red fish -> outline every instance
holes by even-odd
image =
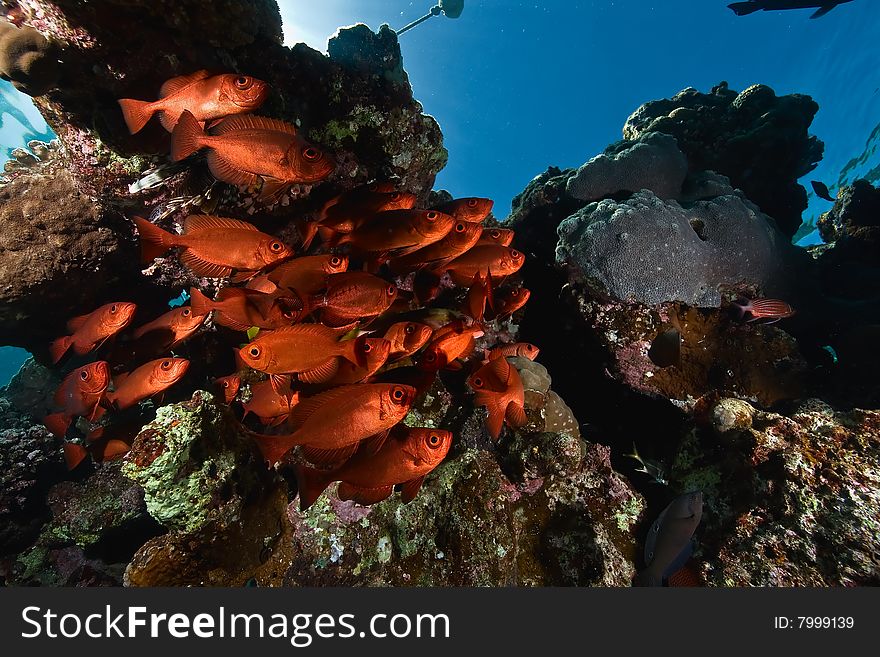
[[[85,447],[77,443],[69,442],[63,442],[63,449],[64,457],[67,468],[69,471],[73,470],[81,464],[84,459],[89,455]]]
[[[220,181],[239,186],[254,186],[262,182],[264,192],[274,193],[296,183],[315,183],[328,177],[336,167],[334,157],[299,136],[294,126],[279,120],[255,116],[243,115],[227,118],[212,128],[210,135],[205,133],[193,115],[184,111],[172,133],[172,146],[171,159],[176,162],[202,149],[208,148],[207,162],[212,175]]]
[[[459,220],[475,223],[480,223],[488,216],[492,209],[493,205],[493,201],[487,198],[473,197],[467,197],[456,199],[437,207],[437,209],[453,216]]]
[[[497,319],[502,320],[507,318],[526,304],[530,296],[530,291],[523,287],[516,287],[498,291],[494,294],[493,303],[493,312],[490,316],[491,319]]]
[[[392,325],[384,334],[384,338],[390,342],[389,360],[398,360],[412,355],[424,346],[432,336],[433,330],[427,325],[416,322],[399,322]]]
[[[133,334],[133,339],[140,339],[150,333],[158,333],[162,335],[166,349],[170,349],[186,340],[203,324],[207,314],[194,313],[191,307],[184,306],[173,309],[154,320],[136,329]]]
[[[509,344],[495,347],[488,352],[487,356],[487,360],[517,356],[526,358],[532,361],[536,359],[540,351],[538,347],[530,343],[520,342]]]
[[[332,327],[343,327],[359,321],[367,322],[387,310],[395,300],[398,290],[394,284],[366,272],[354,271],[327,276],[325,292],[310,296],[308,304],[310,310],[319,310],[321,322]]]
[[[458,320],[436,331],[431,341],[426,348],[419,363],[420,368],[427,370],[438,370],[443,369],[460,370],[462,366],[457,360],[469,357],[475,351],[475,339],[481,337],[484,333],[481,326],[477,323],[469,326]]]
[[[182,378],[188,369],[189,361],[181,358],[164,358],[148,362],[127,374],[123,373],[114,377],[114,391],[108,391],[105,396],[108,402],[114,407],[119,410],[131,407],[143,400],[160,394],[170,387]]]
[[[251,398],[243,404],[244,412],[242,420],[250,413],[255,414],[263,425],[275,426],[287,420],[290,412],[298,401],[298,393],[287,390],[279,392],[270,380],[251,384]]]
[[[304,298],[317,293],[325,287],[329,275],[346,272],[349,264],[348,256],[333,254],[320,254],[301,257],[286,261],[272,269],[267,275],[268,280],[278,287],[292,289]]]
[[[189,110],[197,121],[205,122],[231,115],[253,111],[263,104],[269,91],[267,83],[250,76],[229,73],[211,76],[208,71],[200,70],[188,75],[172,78],[163,84],[159,93],[159,100],[153,102],[128,99],[118,99],[127,126],[131,134],[138,133],[157,112],[162,126],[171,133],[183,111]]]
[[[493,244],[476,245],[467,252],[435,271],[442,274],[442,270],[448,271],[455,285],[465,286],[470,284],[477,275],[501,278],[511,275],[520,269],[524,263],[524,255],[515,249],[509,247]]]
[[[216,378],[213,383],[221,389],[223,394],[225,403],[229,404],[235,399],[241,384],[241,377],[236,374]]]
[[[343,465],[333,470],[319,470],[303,466],[296,466],[296,476],[300,500],[300,509],[304,511],[314,503],[331,482],[341,481],[337,494],[341,500],[352,500],[363,505],[376,503],[389,497],[396,485],[402,485],[402,499],[405,504],[415,498],[425,478],[447,455],[453,439],[451,432],[437,429],[400,427],[392,430],[391,434],[378,451],[362,449]]]
[[[293,255],[291,249],[277,238],[261,232],[253,225],[242,221],[208,215],[191,215],[184,221],[184,233],[180,235],[170,233],[139,217],[134,217],[140,236],[143,260],[146,264],[174,247],[181,248],[180,261],[194,273],[199,276],[218,278],[229,276],[235,269],[241,273],[235,279],[249,278],[256,272],[277,261]]]
[[[76,369],[66,376],[57,390],[53,398],[54,404],[63,410],[45,417],[43,421],[48,430],[58,437],[63,437],[66,433],[73,418],[79,416],[85,417],[90,420],[96,418],[98,406],[110,382],[109,369],[106,361],[97,361]]]
[[[288,422],[294,432],[286,435],[268,436],[257,434],[259,448],[267,461],[273,464],[282,459],[287,452],[297,445],[307,446],[302,452],[308,460],[317,465],[327,465],[339,463],[350,457],[357,449],[358,443],[373,436],[372,447],[382,443],[389,429],[400,422],[406,415],[414,399],[415,388],[398,384],[366,384],[360,383],[338,387],[302,401],[294,408]]]
[[[468,251],[477,243],[483,230],[481,224],[457,221],[450,232],[442,239],[406,255],[394,258],[389,264],[394,272],[405,273],[423,268],[436,269]]]
[[[225,287],[219,291],[216,300],[211,300],[195,287],[190,289],[191,305],[196,313],[207,314],[213,311],[215,323],[239,331],[246,331],[255,326],[262,329],[272,330],[288,326],[300,320],[302,315],[302,302],[290,296],[281,297],[245,288]]]
[[[347,385],[361,382],[375,374],[388,360],[391,345],[389,341],[381,338],[365,338],[362,344],[361,351],[363,355],[364,364],[356,365],[344,359],[339,359],[337,373],[325,384],[329,386]]]
[[[503,422],[514,428],[524,426],[528,421],[524,407],[524,388],[518,371],[504,358],[495,358],[482,366],[468,378],[468,384],[475,392],[475,405],[486,407],[488,414],[486,424],[490,436],[497,441],[500,435]]]
[[[511,243],[515,235],[514,231],[509,229],[493,228],[484,228],[478,244],[497,244],[503,246],[509,246]]]
[[[76,354],[82,355],[94,350],[109,338],[117,333],[130,324],[134,316],[136,305],[132,303],[122,302],[116,302],[102,306],[90,313],[70,319],[67,323],[67,329],[73,334],[58,338],[50,344],[49,349],[53,363],[57,363],[71,347]]]
[[[348,191],[328,201],[319,213],[317,222],[312,223],[312,234],[317,231],[325,242],[335,243],[338,235],[352,232],[356,228],[367,218],[377,213],[392,210],[412,209],[417,197],[413,194],[395,190],[383,191],[371,189],[372,185]],[[311,237],[304,239],[303,248],[307,249],[311,241]]]
[[[319,324],[301,324],[269,332],[261,331],[254,340],[240,349],[238,353],[243,362],[254,369],[272,375],[282,375],[297,374],[299,380],[305,383],[324,383],[337,373],[339,364],[337,357],[343,358],[358,366],[365,362],[362,347],[364,338],[339,342],[341,331],[332,329]]]
[[[93,429],[86,434],[87,449],[94,459],[99,462],[115,460],[122,457],[130,450],[130,446],[141,431],[145,422],[144,417],[136,416],[135,417],[104,426],[99,426]]]
[[[746,314],[750,314],[749,322],[765,319],[772,320],[766,323],[772,323],[793,316],[796,312],[789,304],[783,301],[774,299],[761,298],[752,300],[741,300],[731,305],[740,319],[744,318]]]
[[[464,305],[463,309],[465,313],[476,321],[481,322],[484,318],[487,302],[492,302],[492,294],[491,277],[487,275],[485,276],[477,273],[471,283]]]
[[[351,243],[354,250],[361,254],[377,254],[401,256],[438,241],[447,235],[453,228],[456,222],[452,216],[433,210],[392,210],[378,213],[365,220],[352,232],[344,235],[338,240],[338,244]]]

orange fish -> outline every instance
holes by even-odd
[[[321,322],[332,327],[342,327],[359,321],[366,322],[386,311],[394,301],[398,292],[397,287],[383,279],[363,271],[354,271],[330,275],[326,280],[326,288],[323,292],[310,297],[308,304],[310,310],[320,310]]]
[[[313,222],[313,231],[317,231],[325,242],[335,243],[335,239],[338,234],[350,233],[367,218],[377,213],[393,210],[412,209],[417,197],[413,194],[395,190],[383,191],[372,189],[373,184],[345,192],[327,202],[319,213],[317,222]],[[311,239],[304,240],[303,248],[308,248]]]
[[[451,231],[442,239],[406,255],[394,258],[389,263],[393,271],[400,273],[406,273],[422,268],[438,268],[466,252],[477,243],[483,230],[481,224],[457,221]]]
[[[267,83],[250,76],[232,74],[210,75],[205,69],[194,73],[170,79],[161,87],[158,100],[153,102],[130,99],[118,99],[127,126],[131,134],[138,133],[157,112],[164,129],[171,132],[184,110],[190,111],[198,121],[207,122],[230,115],[253,111],[263,104],[269,91]]]
[[[98,462],[117,460],[126,454],[131,449],[129,444],[119,440],[111,439],[107,440],[99,440],[86,447],[78,443],[70,442],[63,442],[63,449],[65,461],[68,470],[72,471],[82,463],[89,454]]]
[[[207,314],[194,313],[191,307],[182,306],[171,310],[152,321],[136,329],[133,334],[133,339],[139,339],[150,333],[160,334],[167,349],[171,349],[191,336],[203,323]]]
[[[475,392],[475,405],[486,407],[488,414],[486,422],[488,432],[494,440],[498,441],[504,421],[513,428],[524,426],[528,422],[524,407],[524,388],[518,371],[504,358],[495,358],[482,366],[468,378],[468,384]]]
[[[507,318],[526,304],[530,296],[530,291],[523,287],[516,287],[497,291],[493,296],[493,312],[490,316],[491,319],[497,319],[502,320]]]
[[[453,439],[452,432],[436,429],[399,427],[394,429],[389,437],[377,451],[362,449],[344,464],[333,470],[320,470],[298,465],[295,470],[300,500],[300,508],[303,512],[314,503],[331,482],[341,481],[337,495],[342,500],[352,500],[363,505],[376,503],[389,497],[396,485],[402,485],[402,499],[405,504],[415,498],[425,478],[446,457]]]
[[[484,318],[487,302],[492,302],[492,292],[491,279],[488,275],[484,276],[478,273],[470,285],[463,309],[465,313],[476,321],[481,322]]]
[[[433,210],[410,210],[391,210],[375,214],[365,220],[353,231],[340,237],[337,244],[350,243],[357,252],[363,254],[390,254],[401,256],[438,241],[447,235],[454,228],[455,220],[452,216]]]
[[[254,434],[258,439],[258,445],[265,459],[272,464],[280,461],[289,450],[298,445],[306,446],[303,451],[304,456],[315,465],[327,465],[339,463],[350,457],[357,449],[359,442],[371,437],[371,446],[376,447],[385,439],[388,430],[404,418],[413,402],[416,390],[411,387],[398,384],[366,384],[360,383],[338,387],[302,401],[293,409],[288,423],[294,431],[290,434],[271,436]]]
[[[475,223],[480,223],[488,216],[492,209],[493,205],[493,201],[487,198],[473,197],[467,197],[456,199],[438,206],[437,209],[453,216],[459,220]]]
[[[121,457],[129,451],[131,445],[144,426],[145,419],[136,415],[135,417],[104,426],[98,426],[86,434],[87,448],[94,460],[101,462],[115,460]]]
[[[285,298],[245,288],[225,287],[218,292],[216,300],[211,300],[195,287],[190,289],[191,304],[195,312],[206,315],[213,310],[215,323],[239,331],[246,331],[255,326],[262,329],[272,330],[288,326],[300,320],[302,315],[302,302],[286,293]]]
[[[88,456],[88,452],[85,447],[77,443],[69,442],[63,442],[63,450],[65,462],[68,470],[71,471],[80,465],[84,459]]]
[[[229,276],[235,270],[241,272],[235,280],[247,278],[267,266],[292,255],[291,249],[277,238],[261,232],[251,224],[233,219],[204,215],[191,215],[184,221],[184,233],[180,235],[170,233],[139,217],[133,217],[140,235],[143,261],[147,263],[175,247],[182,248],[180,258],[182,263],[198,276],[217,278]]]
[[[732,306],[741,320],[746,314],[750,314],[749,322],[765,319],[772,320],[766,323],[772,323],[792,316],[797,312],[787,303],[780,300],[764,298],[750,300],[743,300],[736,302]]]
[[[49,349],[53,363],[57,363],[71,347],[76,354],[83,355],[99,347],[103,342],[123,329],[132,321],[136,308],[136,304],[125,302],[116,302],[102,306],[90,313],[70,319],[67,323],[67,329],[73,334],[58,338],[50,344]]]
[[[270,380],[251,384],[251,398],[243,404],[244,412],[242,420],[250,413],[255,414],[263,425],[275,426],[287,420],[291,410],[298,401],[298,393],[287,390],[281,392],[277,391]]]
[[[148,362],[129,373],[120,374],[114,377],[114,391],[108,391],[105,396],[110,405],[119,410],[131,407],[143,400],[160,394],[181,379],[188,369],[189,361],[181,358],[164,358]]]
[[[417,322],[398,322],[389,327],[383,337],[390,342],[389,360],[398,360],[412,355],[424,346],[430,339],[433,333],[431,327]]]
[[[419,363],[420,368],[427,370],[438,370],[443,369],[460,370],[462,366],[457,360],[469,357],[475,351],[475,339],[482,336],[484,332],[478,323],[468,326],[464,322],[457,320],[435,331],[432,339],[426,348]]]
[[[389,341],[382,338],[364,338],[361,347],[364,363],[359,365],[355,365],[344,359],[339,359],[337,373],[325,384],[329,386],[347,385],[361,382],[375,374],[388,360],[391,345]]]
[[[324,383],[335,375],[339,367],[338,356],[358,365],[365,363],[362,349],[363,337],[353,340],[337,341],[342,332],[319,324],[301,324],[268,332],[261,331],[255,339],[241,348],[238,353],[243,362],[254,369],[272,375],[282,375],[297,374],[299,380],[305,383]],[[285,381],[276,379],[276,388]]]
[[[498,346],[490,350],[487,355],[487,360],[517,356],[526,358],[532,361],[536,359],[539,354],[539,348],[530,343],[520,342]]]
[[[97,361],[76,369],[67,375],[55,393],[53,399],[55,406],[61,408],[61,411],[46,416],[43,421],[47,429],[58,437],[63,437],[66,433],[73,418],[79,416],[85,417],[90,420],[95,419],[98,406],[108,386],[110,379],[107,361]]]
[[[501,278],[511,275],[520,269],[524,263],[524,255],[516,249],[495,244],[475,245],[467,252],[435,271],[440,274],[442,270],[447,270],[456,285],[465,286],[470,284],[476,275],[489,276],[496,278]]]
[[[272,269],[267,275],[268,280],[278,287],[292,289],[304,298],[317,293],[325,287],[328,275],[346,272],[349,264],[348,256],[333,254],[320,254],[301,257],[286,261]]]
[[[496,244],[509,247],[515,235],[514,231],[509,229],[495,228],[484,228],[478,243],[481,244]]]
[[[336,167],[335,158],[298,135],[295,126],[276,119],[246,115],[235,116],[225,119],[212,128],[210,135],[205,133],[193,115],[185,110],[181,116],[172,134],[172,161],[179,161],[204,148],[208,149],[207,162],[212,175],[220,181],[239,186],[254,186],[262,182],[264,192],[274,193],[296,183],[315,183],[328,177]]]
[[[236,374],[216,378],[213,383],[221,389],[223,394],[225,403],[229,404],[235,399],[241,384],[241,377]]]

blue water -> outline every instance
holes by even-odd
[[[817,20],[808,19],[811,10],[764,12],[737,18],[726,6],[728,0],[619,0],[520,2],[505,0],[468,0],[459,20],[437,16],[400,37],[404,60],[416,96],[440,123],[451,158],[436,183],[458,196],[475,195],[494,197],[498,216],[506,215],[512,198],[549,165],[576,167],[619,138],[624,120],[643,102],[672,95],[688,85],[706,91],[723,79],[737,90],[758,82],[770,85],[779,94],[806,93],[818,101],[820,109],[811,131],[826,143],[825,160],[803,182],[822,179],[835,192],[838,185],[859,177],[880,180],[880,71],[877,66],[875,40],[880,31],[880,1],[856,0]],[[287,44],[303,41],[321,51],[338,26],[363,22],[377,29],[383,22],[398,28],[428,12],[432,0],[280,0]],[[31,139],[48,139],[52,134],[28,99],[0,80],[0,157]],[[16,371],[25,352],[0,346],[0,383]],[[830,204],[812,196],[803,220],[811,224]],[[817,239],[809,235],[801,244]]]

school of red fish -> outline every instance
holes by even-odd
[[[506,426],[517,429],[527,423],[523,382],[508,357],[537,358],[539,348],[527,343],[502,344],[478,352],[477,343],[491,321],[507,319],[527,303],[530,291],[507,279],[522,268],[526,256],[513,245],[513,230],[482,226],[492,209],[491,199],[459,198],[434,208],[416,208],[417,196],[380,181],[345,191],[325,203],[314,216],[292,217],[302,237],[296,248],[242,220],[209,215],[189,215],[176,233],[134,216],[145,266],[160,257],[174,257],[197,277],[216,279],[216,295],[195,287],[189,290],[189,305],[175,308],[156,318],[140,318],[135,304],[118,300],[68,321],[68,332],[50,345],[52,362],[94,354],[108,342],[127,336],[129,345],[149,340],[149,349],[134,350],[156,357],[130,371],[112,375],[107,360],[97,360],[69,370],[53,398],[57,411],[44,418],[47,428],[60,437],[69,437],[73,426],[85,438],[64,443],[69,468],[74,468],[89,456],[98,461],[122,457],[142,424],[113,419],[122,411],[159,395],[185,378],[190,362],[171,354],[203,328],[208,316],[235,349],[239,370],[216,377],[211,383],[227,405],[240,405],[240,422],[264,425],[260,431],[246,429],[271,467],[298,450],[295,468],[301,508],[310,507],[331,483],[338,482],[339,499],[374,504],[400,489],[403,502],[413,500],[425,478],[448,454],[454,438],[449,431],[403,424],[411,407],[441,372],[461,373],[477,406],[485,408],[487,433],[497,442]],[[337,168],[333,155],[306,140],[293,125],[277,119],[251,115],[269,95],[268,84],[248,76],[201,71],[165,82],[156,101],[119,100],[130,133],[139,132],[155,116],[171,135],[171,160],[178,163],[200,153],[218,182],[247,187],[270,200],[294,185],[326,180]],[[750,306],[753,316],[774,310],[767,304]]]

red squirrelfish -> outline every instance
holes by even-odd
[[[269,91],[267,83],[250,76],[229,73],[211,76],[208,71],[200,70],[188,75],[172,78],[163,84],[159,93],[160,99],[153,102],[128,99],[118,99],[127,126],[131,134],[138,133],[157,112],[162,126],[171,133],[183,111],[190,111],[197,121],[205,122],[231,115],[253,111],[263,104]]]
[[[498,346],[490,350],[487,355],[487,360],[493,360],[498,358],[515,357],[523,357],[533,361],[536,359],[540,351],[538,347],[530,343],[520,342]]]
[[[374,375],[388,361],[391,344],[383,338],[364,338],[360,349],[363,356],[363,364],[355,365],[344,359],[339,359],[338,370],[334,376],[324,385],[328,387],[358,383]]]
[[[328,276],[346,272],[349,264],[348,256],[333,254],[321,254],[301,257],[287,261],[273,268],[267,275],[268,280],[280,288],[292,289],[303,298],[317,293],[326,286]]]
[[[313,224],[312,234],[316,229],[324,241],[334,243],[337,235],[351,233],[367,218],[377,213],[393,210],[412,209],[417,197],[413,194],[395,190],[389,191],[376,191],[367,186],[345,192],[327,203],[319,213],[317,222]],[[308,248],[311,236],[304,241],[304,248]]]
[[[274,426],[286,421],[291,410],[298,401],[298,393],[287,390],[277,391],[271,380],[251,384],[251,398],[243,404],[244,412],[242,420],[251,413],[257,416],[262,424]]]
[[[437,370],[444,369],[459,370],[463,366],[456,360],[468,358],[475,351],[475,339],[484,335],[481,325],[477,323],[469,326],[459,320],[435,331],[431,341],[426,348],[419,363],[420,367],[427,370]]]
[[[271,331],[261,331],[254,340],[240,349],[238,353],[243,362],[254,369],[272,375],[282,375],[297,374],[299,380],[305,383],[324,383],[338,372],[338,357],[346,359],[352,363],[359,365],[365,362],[362,350],[363,338],[338,342],[342,332],[317,324],[302,324]]]
[[[397,287],[383,279],[363,271],[355,271],[329,275],[326,281],[325,292],[310,296],[308,304],[309,310],[320,310],[320,321],[330,327],[343,327],[359,321],[366,322],[386,311],[394,301],[397,295]]]
[[[530,296],[530,292],[527,288],[521,287],[513,287],[515,288],[502,289],[495,292],[493,296],[493,311],[490,315],[490,319],[497,319],[502,320],[507,318],[526,304]]]
[[[498,440],[504,422],[514,428],[524,426],[528,422],[524,407],[524,390],[521,378],[515,367],[508,362],[506,358],[495,358],[482,366],[468,378],[468,384],[475,392],[475,405],[486,407],[488,413],[486,423],[487,429],[493,440]]]
[[[208,148],[207,162],[212,175],[220,181],[239,186],[254,186],[261,182],[264,190],[273,193],[293,184],[318,182],[328,177],[336,167],[335,159],[328,153],[307,141],[298,134],[294,126],[276,119],[246,115],[235,116],[225,119],[211,129],[211,135],[205,132],[191,113],[183,112],[173,132],[171,159],[176,162],[202,149]]]
[[[219,291],[216,300],[211,300],[196,288],[190,290],[191,304],[195,312],[207,314],[214,310],[214,323],[239,331],[246,331],[252,327],[270,330],[288,326],[300,320],[302,313],[302,302],[292,297],[278,297],[251,289],[226,287]]]
[[[453,216],[457,219],[474,223],[482,222],[491,212],[493,205],[493,201],[487,198],[473,197],[456,199],[438,206],[437,209]]]
[[[49,415],[44,418],[44,425],[56,436],[63,437],[66,433],[73,418],[79,416],[85,417],[90,420],[95,418],[97,409],[110,381],[108,364],[104,361],[97,361],[76,369],[66,376],[57,390],[53,398],[55,406],[63,410]]]
[[[181,379],[188,369],[189,361],[181,358],[162,358],[147,363],[127,374],[123,373],[114,377],[114,391],[106,393],[106,399],[114,407],[119,410],[133,406],[143,400],[160,394]]]
[[[414,399],[415,388],[398,384],[360,384],[338,387],[301,401],[291,413],[289,424],[294,431],[288,435],[269,436],[257,434],[259,448],[266,460],[273,464],[281,460],[289,450],[298,445],[308,446],[303,451],[305,458],[317,465],[328,465],[342,462],[350,457],[356,450],[360,441],[373,437],[373,445],[380,444],[389,429],[400,422],[406,415]]]
[[[423,268],[436,269],[468,251],[477,243],[483,230],[481,224],[457,221],[452,229],[445,237],[440,240],[406,255],[394,258],[389,264],[392,270],[401,274]]]
[[[172,309],[154,320],[136,329],[133,334],[133,339],[139,339],[148,334],[161,334],[163,345],[166,345],[166,349],[170,349],[187,339],[203,324],[207,314],[194,313],[191,307],[184,306]]]
[[[352,500],[363,505],[373,504],[385,499],[392,494],[394,486],[401,485],[403,502],[407,503],[415,498],[426,476],[446,457],[452,442],[452,433],[442,429],[396,427],[378,450],[362,449],[343,465],[333,470],[319,470],[303,466],[296,466],[296,476],[300,500],[300,509],[304,511],[314,503],[331,482],[341,481],[337,494],[341,500]]]
[[[481,244],[496,244],[509,247],[515,235],[514,231],[510,229],[492,228],[484,228],[478,243]]]
[[[769,319],[771,323],[793,316],[796,311],[787,303],[780,300],[764,298],[750,300],[742,300],[732,304],[732,306],[739,318],[744,318],[746,314],[750,314],[749,322],[765,319]]]
[[[147,263],[175,247],[181,248],[180,261],[198,276],[217,278],[229,276],[235,269],[240,272],[239,278],[243,279],[271,264],[292,255],[291,249],[277,238],[261,232],[253,225],[242,221],[208,215],[191,215],[184,221],[184,231],[182,235],[172,234],[139,217],[133,217],[140,235],[143,261]]]
[[[110,337],[114,335],[131,323],[136,309],[136,304],[125,302],[117,302],[104,305],[90,313],[70,319],[67,323],[67,329],[73,334],[56,339],[50,344],[49,349],[53,363],[57,363],[71,347],[76,354],[82,355],[91,351],[99,346]]]
[[[465,286],[470,284],[477,275],[499,278],[508,276],[519,270],[524,262],[524,255],[516,249],[495,244],[475,245],[467,252],[435,271],[439,273],[447,270],[456,285]]]
[[[218,386],[222,393],[226,404],[230,404],[236,397],[241,384],[241,378],[239,374],[234,374],[223,377],[216,378],[213,383]]]
[[[405,255],[442,239],[452,230],[456,222],[452,216],[433,210],[392,210],[378,213],[366,219],[352,232],[343,236],[338,240],[339,244],[351,242],[354,251],[362,255],[375,254],[395,257]]]
[[[390,342],[389,360],[398,360],[412,355],[424,346],[432,336],[433,330],[425,324],[414,322],[399,322],[392,325],[384,334],[384,338]]]

